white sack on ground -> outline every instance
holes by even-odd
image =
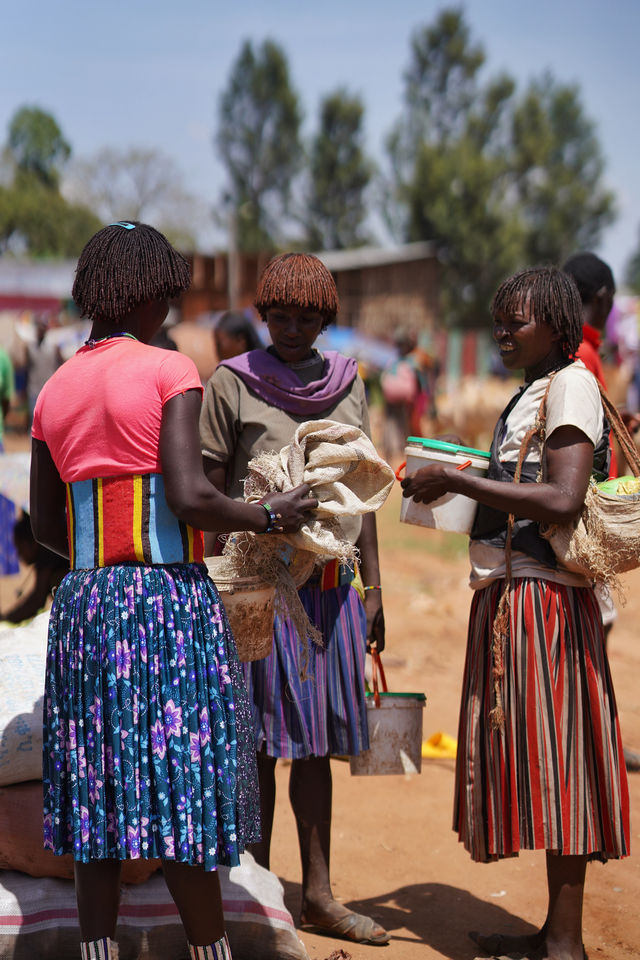
[[[0,631],[0,786],[42,778],[42,737],[43,697],[49,613],[45,611],[23,626],[10,626]]]

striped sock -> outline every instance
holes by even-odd
[[[112,944],[110,938],[106,937],[98,940],[88,941],[84,941],[80,943],[81,955],[81,960],[114,960],[116,954],[112,949]]]
[[[208,945],[196,946],[188,943],[190,960],[232,960],[231,952],[226,933],[222,938]]]

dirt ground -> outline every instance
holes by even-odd
[[[454,760],[424,760],[420,776],[351,777],[348,764],[334,761],[334,818],[331,878],[336,896],[352,908],[371,914],[394,935],[388,947],[352,945],[303,932],[301,936],[313,960],[325,960],[336,948],[348,951],[354,960],[388,957],[394,960],[470,960],[480,952],[468,936],[468,930],[528,932],[543,921],[546,907],[544,853],[529,851],[517,858],[490,865],[472,863],[451,829]],[[423,728],[425,739],[438,730],[456,737],[458,704],[463,667],[466,626],[471,594],[467,584],[466,538],[398,523],[401,502],[398,488],[378,514],[388,649],[382,657],[390,690],[426,693]],[[588,868],[584,917],[585,942],[590,959],[627,960],[640,954],[640,858],[633,856],[623,861],[592,865]],[[627,575],[628,603],[620,612],[610,638],[610,656],[625,744],[640,751],[640,702],[638,697],[640,594],[640,570]],[[283,763],[277,767],[279,793],[271,866],[285,884],[286,901],[295,919],[299,915],[300,873],[294,821],[287,800],[288,767]],[[633,841],[640,852],[640,773],[630,775]]]
[[[341,949],[354,960],[430,960],[434,958],[470,960],[480,952],[468,937],[468,930],[528,932],[543,921],[546,904],[544,854],[530,851],[517,858],[492,865],[473,864],[451,830],[454,760],[424,760],[420,776],[351,777],[347,762],[334,761],[334,811],[332,877],[336,897],[355,909],[371,914],[394,935],[388,947],[353,945],[304,932],[300,933],[312,960],[323,960]],[[467,586],[466,538],[399,524],[400,496],[397,488],[378,516],[388,648],[383,658],[390,690],[425,692],[424,737],[440,730],[455,737],[470,592]],[[634,855],[624,861],[588,867],[583,935],[590,960],[629,960],[640,954],[640,856],[640,773],[630,774]],[[640,596],[639,569],[626,576],[628,603],[621,609],[610,638],[610,657],[625,745],[640,751],[640,699],[638,695]],[[272,865],[285,887],[287,904],[296,921],[299,913],[300,871],[295,827],[287,799],[288,766],[278,764],[278,798]],[[8,601],[25,578],[21,575],[0,583],[0,605]],[[25,448],[9,434],[7,448]]]

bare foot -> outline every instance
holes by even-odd
[[[470,931],[469,936],[487,953],[495,960],[586,960],[586,953],[582,945],[575,947],[569,944],[556,944],[548,942],[543,929],[534,934],[515,936],[503,934],[482,935],[474,931]]]
[[[512,957],[516,960],[533,960],[543,947],[545,942],[544,929],[532,934],[518,936],[498,933],[494,934],[483,935],[475,931],[470,931],[468,936],[491,957]]]

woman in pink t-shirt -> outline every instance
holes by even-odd
[[[216,865],[236,865],[245,845],[259,838],[259,805],[249,708],[236,649],[219,596],[203,565],[203,530],[296,531],[317,504],[306,485],[257,505],[234,501],[220,494],[203,475],[198,428],[202,389],[194,363],[183,355],[148,345],[167,315],[168,301],[189,287],[189,266],[158,231],[138,222],[120,222],[104,228],[89,241],[79,261],[72,295],[82,315],[94,320],[89,341],[46,383],[38,399],[33,424],[31,499],[33,530],[37,540],[70,560],[70,569],[56,593],[51,611],[45,689],[43,767],[45,846],[57,854],[73,853],[83,960],[109,959],[117,920],[121,860],[158,857],[184,925],[192,958],[226,960],[229,956]]]

